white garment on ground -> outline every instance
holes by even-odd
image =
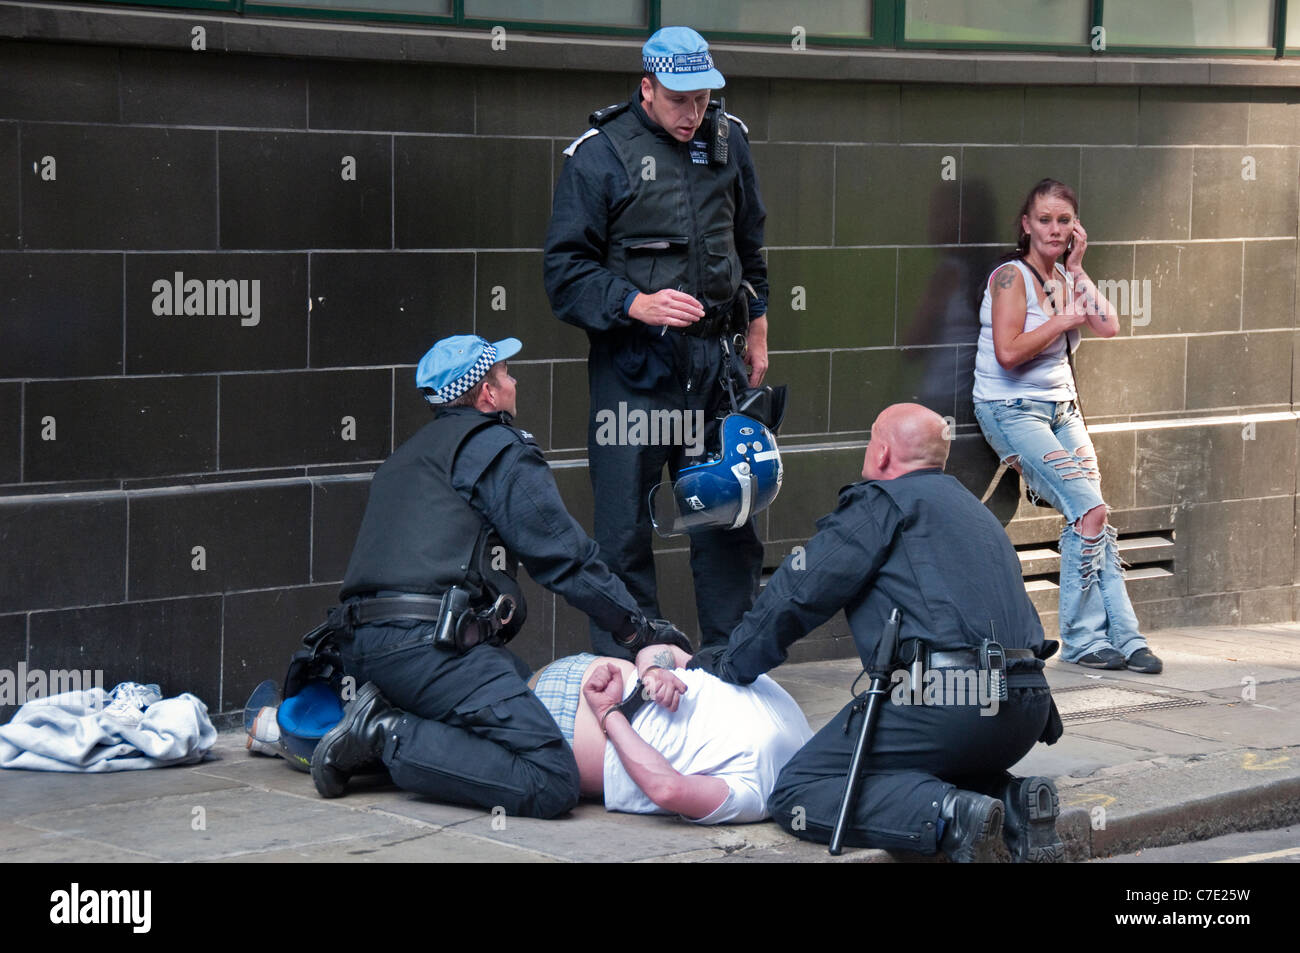
[[[728,784],[729,794],[713,813],[694,822],[704,824],[757,822],[769,816],[765,805],[783,765],[813,736],[809,725],[796,701],[766,674],[749,686],[731,685],[702,670],[677,670],[673,673],[688,687],[675,714],[650,701],[634,716],[633,729],[681,774],[718,776]],[[612,743],[606,745],[604,762],[604,798],[607,811],[668,814],[645,795],[627,773]]]
[[[99,687],[86,690],[69,692],[27,702],[15,713],[9,724],[0,727],[0,768],[92,773],[160,767],[201,761],[216,741],[217,733],[201,700],[189,693],[152,703],[134,725],[135,718],[116,717],[108,709],[112,703],[111,696]]]

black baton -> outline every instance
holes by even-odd
[[[829,853],[834,856],[841,855],[844,832],[849,818],[855,806],[859,776],[864,755],[868,747],[885,696],[889,695],[890,671],[897,648],[901,617],[900,609],[894,607],[887,621],[875,655],[870,685],[864,696],[866,700],[863,725],[853,752],[841,806],[829,846]],[[849,720],[856,708],[850,709]]]

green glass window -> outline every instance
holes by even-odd
[[[586,26],[607,26],[646,27],[649,21],[647,0],[464,0],[464,16],[468,19],[520,21]]]
[[[705,33],[710,31],[736,33],[772,34],[776,37],[789,37],[797,26],[808,36],[870,38],[872,34],[872,0],[822,0],[814,3],[792,4],[785,0],[718,0],[708,3],[699,3],[692,0],[661,0],[660,25],[686,25]]]
[[[1115,2],[1111,0],[1102,8],[1107,46],[1198,48],[1267,48],[1273,46],[1274,0],[1143,0],[1139,2]]]
[[[244,8],[252,12],[261,5],[282,8],[290,7],[307,11],[314,10],[364,14],[369,13],[438,16],[451,16],[453,12],[453,0],[245,0]]]
[[[1086,44],[1091,24],[1091,0],[907,0],[905,7],[904,36],[905,41],[957,43],[1026,43],[1060,45]]]

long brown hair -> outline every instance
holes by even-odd
[[[1074,210],[1077,219],[1078,213],[1078,203],[1076,194],[1070,186],[1053,179],[1045,178],[1032,187],[1016,216],[1015,227],[1019,236],[1014,250],[1003,255],[994,263],[993,270],[1008,262],[1024,258],[1029,250],[1029,234],[1023,230],[1021,219],[1029,215],[1035,202],[1040,196],[1049,195],[1069,202]]]

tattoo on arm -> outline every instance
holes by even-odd
[[[1011,287],[1014,281],[1017,271],[1014,266],[1008,265],[1002,268],[994,277],[994,297],[1000,292]]]
[[[656,653],[653,657],[653,663],[665,669],[670,670],[675,667],[673,655],[670,650],[665,649]]]

